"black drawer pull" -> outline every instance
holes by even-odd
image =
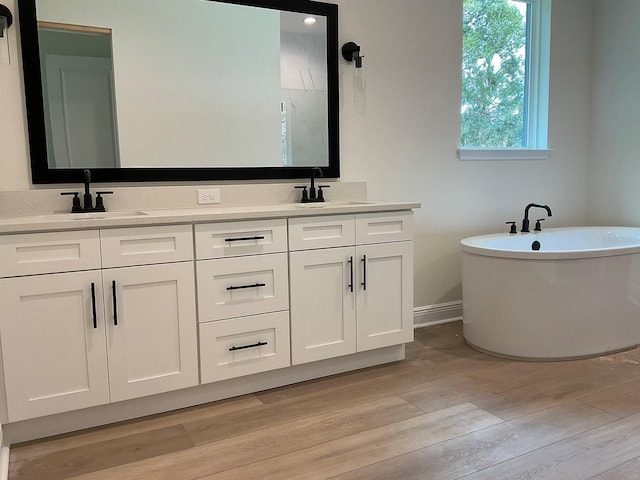
[[[234,346],[228,349],[230,352],[233,351],[241,350],[263,346],[269,345],[268,344],[268,342],[264,342],[260,341],[254,344],[242,346],[236,347],[238,346]]]
[[[264,283],[257,283],[255,284],[239,286],[231,286],[226,288],[226,290],[230,291],[231,290],[235,290],[253,288],[265,287],[267,285]]]
[[[354,281],[353,272],[354,274],[353,267],[353,256],[350,256],[348,261],[350,270],[350,282],[348,286],[349,289],[352,294],[354,290]]]
[[[255,236],[253,237],[247,237],[229,238],[225,239],[225,242],[248,241],[253,240],[262,240],[266,238],[263,236]]]

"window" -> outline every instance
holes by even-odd
[[[460,158],[547,158],[548,88],[550,40],[551,0],[463,0],[463,47]]]

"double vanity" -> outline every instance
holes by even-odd
[[[285,204],[250,206],[119,211],[91,214],[46,214],[0,219],[0,328],[6,409],[2,414],[5,434],[14,442],[211,401],[399,359],[404,357],[404,343],[413,340],[413,212],[419,204],[342,201],[319,205]]]
[[[150,12],[144,2],[127,2],[126,11],[104,7],[104,3],[49,0],[17,0],[33,189],[0,193],[0,424],[7,444],[200,404],[404,358],[404,344],[413,338],[413,210],[420,204],[369,202],[363,182],[331,181],[340,178],[338,5],[334,3],[232,0],[184,3],[178,23],[171,2]],[[107,212],[65,213],[91,208],[88,168],[94,181],[108,186]],[[212,181],[224,200],[223,205],[199,206],[206,193],[196,191],[203,181]],[[312,176],[306,204],[304,185],[265,183],[264,180],[298,180]],[[76,188],[59,191],[59,185],[81,183],[84,171],[85,197],[82,208]],[[316,173],[331,183],[321,194],[312,189]],[[156,26],[172,24],[171,40]],[[165,182],[162,187],[145,187],[143,182]],[[167,70],[166,55],[179,62]],[[95,52],[87,59],[89,38]]]

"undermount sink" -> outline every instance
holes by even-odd
[[[14,221],[27,223],[34,222],[53,222],[77,220],[106,219],[115,219],[136,217],[148,215],[147,213],[142,211],[108,211],[106,212],[92,212],[70,213],[56,213],[26,216],[12,219]]]
[[[302,203],[294,204],[294,206],[298,208],[311,209],[321,208],[340,207],[344,207],[362,205],[369,205],[374,202],[362,201],[329,201],[327,202],[316,202]]]

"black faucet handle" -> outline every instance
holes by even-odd
[[[319,185],[318,188],[317,196],[316,201],[319,202],[325,202],[323,188],[330,188],[330,185]]]
[[[302,189],[301,202],[302,203],[307,203],[309,200],[308,192],[307,190],[307,186],[295,186],[294,188],[298,189]]]
[[[77,213],[82,211],[82,209],[79,196],[79,192],[61,192],[61,195],[65,196],[68,195],[73,195],[71,213]]]
[[[105,212],[107,210],[104,206],[104,200],[102,196],[103,195],[107,195],[115,193],[112,191],[97,191],[96,193],[95,204],[94,210],[97,211],[101,212]]]
[[[504,223],[506,224],[510,224],[511,225],[509,234],[517,234],[516,221],[508,221]]]
[[[544,221],[546,219],[537,219],[535,224],[534,231],[542,231],[541,224],[540,222]]]

